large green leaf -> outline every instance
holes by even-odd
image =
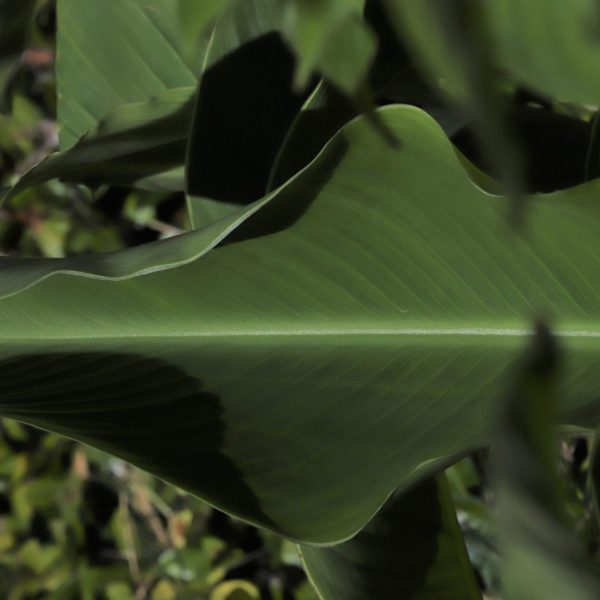
[[[146,101],[169,89],[196,86],[196,76],[181,56],[177,39],[179,21],[177,0],[58,0],[57,84],[58,92],[58,115],[61,126],[60,141],[63,150],[71,146],[111,111],[121,105]]]
[[[301,550],[307,574],[323,600],[372,600],[395,600],[399,598],[406,600],[481,600],[481,595],[466,550],[444,473],[424,481],[404,494],[394,495],[366,527],[353,539],[329,548],[303,546]]]
[[[62,131],[62,145],[67,148],[37,166],[22,179],[13,194],[28,186],[56,177],[75,182],[93,183],[97,182],[174,190],[183,190],[183,165],[192,118],[196,78],[179,53],[176,38],[179,22],[176,0],[155,0],[151,3],[129,0],[121,4],[113,2],[93,3],[93,10],[67,0],[59,0],[59,118],[69,130]],[[239,46],[275,27],[272,0],[253,0],[246,3],[236,3],[219,17],[197,58],[198,72],[205,71]],[[123,41],[106,49],[98,36],[109,29]],[[130,28],[140,29],[134,36]],[[118,31],[111,30],[113,21]]]
[[[282,184],[313,160],[328,140],[345,124],[356,116],[356,107],[345,97],[322,80],[310,95],[292,123],[273,163],[267,188],[270,191]],[[500,185],[463,156],[458,149],[454,148],[459,159],[474,183],[486,191],[500,193]],[[440,125],[454,131],[454,127],[449,121],[444,124],[445,118],[440,115]],[[404,91],[406,102],[416,99],[409,91]]]
[[[382,109],[378,114],[402,144],[393,149],[361,118],[343,128],[315,160],[227,238],[228,242],[187,265],[121,281],[103,281],[58,273],[1,302],[0,412],[96,445],[189,490],[222,509],[300,541],[320,543],[338,542],[358,532],[397,487],[400,492],[425,474],[427,465],[485,442],[496,404],[511,370],[511,361],[528,334],[528,317],[539,309],[553,314],[566,348],[568,372],[563,412],[585,411],[589,422],[599,415],[595,402],[600,384],[597,345],[600,298],[592,283],[600,265],[598,182],[530,200],[530,229],[526,237],[513,236],[505,223],[506,199],[490,196],[472,184],[439,126],[419,109],[399,106]],[[4,273],[5,283],[32,266],[24,261],[20,270]]]

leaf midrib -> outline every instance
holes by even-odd
[[[32,337],[14,336],[2,337],[3,341],[17,341],[23,343],[45,341],[63,341],[141,339],[216,338],[317,337],[376,337],[381,336],[434,337],[526,337],[533,335],[534,329],[518,328],[453,327],[373,328],[341,328],[302,329],[221,330],[208,331],[172,331],[156,334],[129,332],[121,334],[89,334],[61,336],[56,335]],[[600,330],[568,329],[558,329],[553,332],[559,338],[600,338]]]

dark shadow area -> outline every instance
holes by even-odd
[[[244,45],[221,60],[204,74],[200,86],[188,152],[187,179],[188,190],[191,194],[239,204],[247,204],[261,197],[265,192],[271,168],[277,153],[292,122],[310,91],[295,93],[292,89],[294,58],[277,33],[270,33]]]
[[[378,44],[376,57],[369,71],[368,80],[375,104],[380,105],[399,103],[412,104],[423,107],[435,105],[441,107],[442,99],[432,86],[428,84],[416,67],[410,54],[390,22],[381,0],[367,0],[365,4],[364,15],[366,21],[377,36]]]
[[[220,396],[202,388],[202,383],[179,368],[164,361],[132,354],[104,353],[56,353],[12,358],[0,361],[0,414],[85,442],[115,455],[213,503],[223,504],[229,510],[258,521],[267,526],[272,525],[270,518],[262,512],[259,500],[245,482],[241,470],[221,451],[226,437]]]
[[[586,160],[591,133],[591,125],[580,119],[551,111],[543,107],[525,104],[507,106],[506,120],[518,140],[524,171],[526,189],[528,193],[549,192],[574,186],[584,182]],[[452,138],[453,142],[469,160],[481,169],[489,173],[488,165],[482,154],[476,134],[472,128],[464,128]]]
[[[147,226],[143,226],[123,217],[126,201],[131,193],[131,189],[123,187],[110,187],[96,192],[95,208],[104,218],[108,222],[114,222],[126,247],[131,247],[159,240],[161,236],[160,232]],[[172,193],[156,206],[156,218],[165,223],[173,223],[177,218],[177,213],[185,209],[185,197],[183,193]]]
[[[277,161],[270,184],[270,189],[275,189],[284,183],[312,161],[323,147],[335,134],[339,129],[356,116],[356,108],[348,99],[329,85],[323,83],[319,96],[319,100],[314,107],[302,111],[292,126]]]

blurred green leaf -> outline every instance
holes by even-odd
[[[499,519],[499,530],[503,544],[503,586],[506,600],[561,600],[566,598],[591,600],[600,597],[600,582],[564,510],[564,491],[561,487],[558,475],[558,449],[557,438],[551,426],[554,417],[559,359],[556,343],[549,331],[544,325],[539,325],[528,356],[524,359],[518,373],[514,392],[508,401],[496,440],[495,457]]]
[[[30,539],[22,545],[18,553],[19,560],[36,574],[40,574],[51,568],[54,563],[58,560],[61,555],[60,549],[55,546],[43,546],[36,540]]]
[[[133,600],[134,596],[131,589],[129,585],[125,583],[111,583],[106,587],[105,591],[105,595],[108,600]]]
[[[283,3],[282,32],[296,53],[297,59],[295,86],[300,89],[305,88],[316,71],[348,95],[356,95],[360,85],[366,81],[367,71],[375,56],[377,42],[375,36],[362,18],[364,0],[324,0],[316,2],[312,0],[287,0]]]
[[[600,32],[600,8],[596,0],[530,0],[523,2],[516,0],[496,0],[485,4],[489,28],[493,36],[492,40],[500,63],[517,81],[537,91],[559,99],[597,106],[600,101],[600,76],[598,69],[600,54],[598,39]]]
[[[174,586],[167,580],[162,579],[152,590],[151,600],[176,600],[176,593]]]

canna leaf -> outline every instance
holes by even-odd
[[[381,108],[378,115],[402,143],[394,149],[362,117],[351,122],[338,133],[309,166],[271,195],[217,247],[189,264],[119,281],[104,281],[72,274],[34,275],[28,288],[0,301],[0,413],[95,445],[183,487],[223,510],[300,542],[326,544],[349,539],[369,521],[395,489],[401,494],[439,464],[487,441],[499,398],[510,381],[513,360],[529,336],[528,317],[537,310],[552,314],[565,349],[566,372],[561,420],[588,425],[598,419],[597,391],[599,386],[597,340],[600,297],[591,284],[599,267],[597,181],[559,193],[530,197],[530,230],[521,237],[504,228],[507,199],[484,192],[470,181],[442,130],[427,114],[411,106]],[[2,280],[6,286],[40,263],[1,260]]]

